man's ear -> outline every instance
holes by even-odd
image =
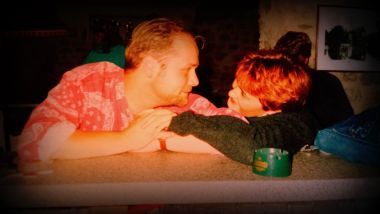
[[[145,56],[141,63],[143,70],[143,71],[148,78],[152,78],[153,77],[159,72],[160,66],[159,62],[153,57],[148,55],[146,56]]]

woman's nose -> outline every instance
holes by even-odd
[[[236,89],[237,88],[233,88],[229,90],[228,95],[230,97],[235,97]]]

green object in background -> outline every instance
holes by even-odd
[[[95,50],[91,51],[85,59],[83,63],[89,63],[105,61],[111,62],[117,65],[122,68],[125,68],[125,46],[123,45],[118,45],[111,48],[109,53],[102,53],[101,50]]]
[[[291,162],[288,151],[283,150],[275,148],[263,148],[255,150],[253,159],[254,159],[252,167],[252,171],[256,174],[264,176],[279,177],[285,177],[291,175]]]

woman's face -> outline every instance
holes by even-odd
[[[232,85],[232,89],[228,92],[229,98],[227,104],[229,108],[239,112],[243,115],[247,117],[261,116],[265,114],[266,113],[263,109],[263,107],[259,100],[256,96],[250,94],[239,87],[236,80],[235,80]]]

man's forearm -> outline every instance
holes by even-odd
[[[126,142],[122,132],[87,132],[76,130],[63,144],[56,153],[52,155],[52,159],[77,159],[110,155],[125,152],[134,149],[138,146],[138,142]]]

